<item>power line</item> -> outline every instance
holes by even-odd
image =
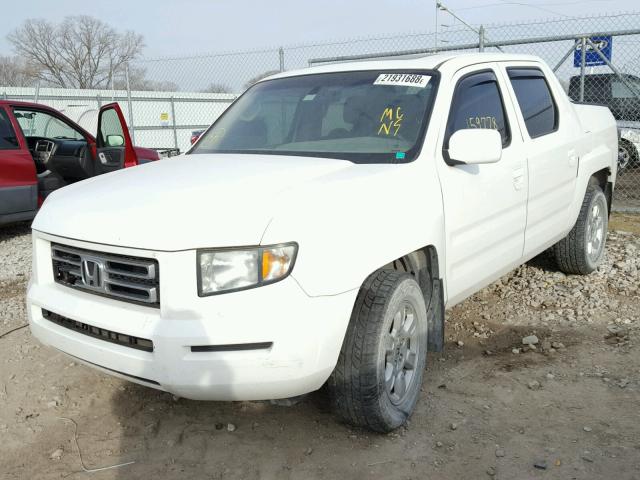
[[[530,4],[522,2],[503,1],[499,0],[501,3],[490,3],[458,8],[457,11],[465,11],[498,6],[521,6],[538,9],[558,15],[563,15],[551,10],[545,9],[543,7],[565,6],[578,5],[589,3],[609,3],[615,0],[586,0],[578,1],[558,2],[534,4]]]
[[[569,16],[556,11],[544,7],[540,5],[533,5],[521,2],[511,2],[504,0],[497,0],[502,4],[506,6],[509,5],[514,5],[526,7],[531,8],[553,14],[558,16],[565,17],[569,17]]]

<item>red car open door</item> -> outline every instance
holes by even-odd
[[[123,113],[117,103],[111,103],[101,107],[98,120],[98,131],[96,136],[97,148],[97,167],[98,173],[105,173],[117,170],[122,168],[135,166],[138,162],[136,152],[132,143]]]
[[[12,119],[12,114],[0,104],[0,224],[29,220],[34,216],[38,206],[36,170],[33,159],[20,132],[19,126]]]

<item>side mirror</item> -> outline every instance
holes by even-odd
[[[111,147],[119,147],[124,146],[124,137],[121,135],[107,135],[106,142],[106,146]]]
[[[452,163],[467,164],[485,164],[496,163],[501,159],[502,151],[502,138],[500,134],[497,130],[489,129],[464,129],[456,131],[450,138],[448,153],[450,159]]]

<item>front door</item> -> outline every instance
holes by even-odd
[[[526,158],[512,103],[503,101],[505,91],[502,77],[496,74],[496,67],[493,63],[459,70],[453,80],[456,85],[442,143],[443,153],[438,165],[445,209],[446,251],[446,273],[449,304],[454,304],[501,275],[520,262],[523,253],[527,197]],[[471,165],[452,165],[447,156],[448,140],[459,129],[489,128],[498,130],[502,136],[503,148],[501,160],[494,164]]]
[[[138,163],[135,151],[121,110],[117,103],[112,103],[101,107],[98,122],[98,131],[96,136],[97,142],[97,167],[98,173],[106,173],[127,167],[134,166]]]
[[[28,218],[37,209],[37,184],[36,169],[31,155],[23,138],[17,135],[18,126],[13,124],[10,112],[0,105],[0,225],[4,221],[10,221]]]

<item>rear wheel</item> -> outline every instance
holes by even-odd
[[[608,225],[608,206],[605,194],[597,184],[591,183],[587,189],[578,219],[570,233],[554,246],[554,254],[559,267],[563,272],[571,274],[588,274],[594,271],[602,261],[604,255]]]
[[[634,145],[628,141],[624,140],[620,140],[619,144],[618,161],[618,173],[621,174],[625,172],[629,168],[635,166],[638,162],[638,154],[636,149]]]
[[[412,413],[418,400],[426,362],[427,344],[427,313],[423,293],[415,279],[408,274],[390,270],[380,270],[367,279],[359,292],[337,365],[328,382],[329,389],[336,412],[348,423],[381,432],[388,432],[404,424]]]

